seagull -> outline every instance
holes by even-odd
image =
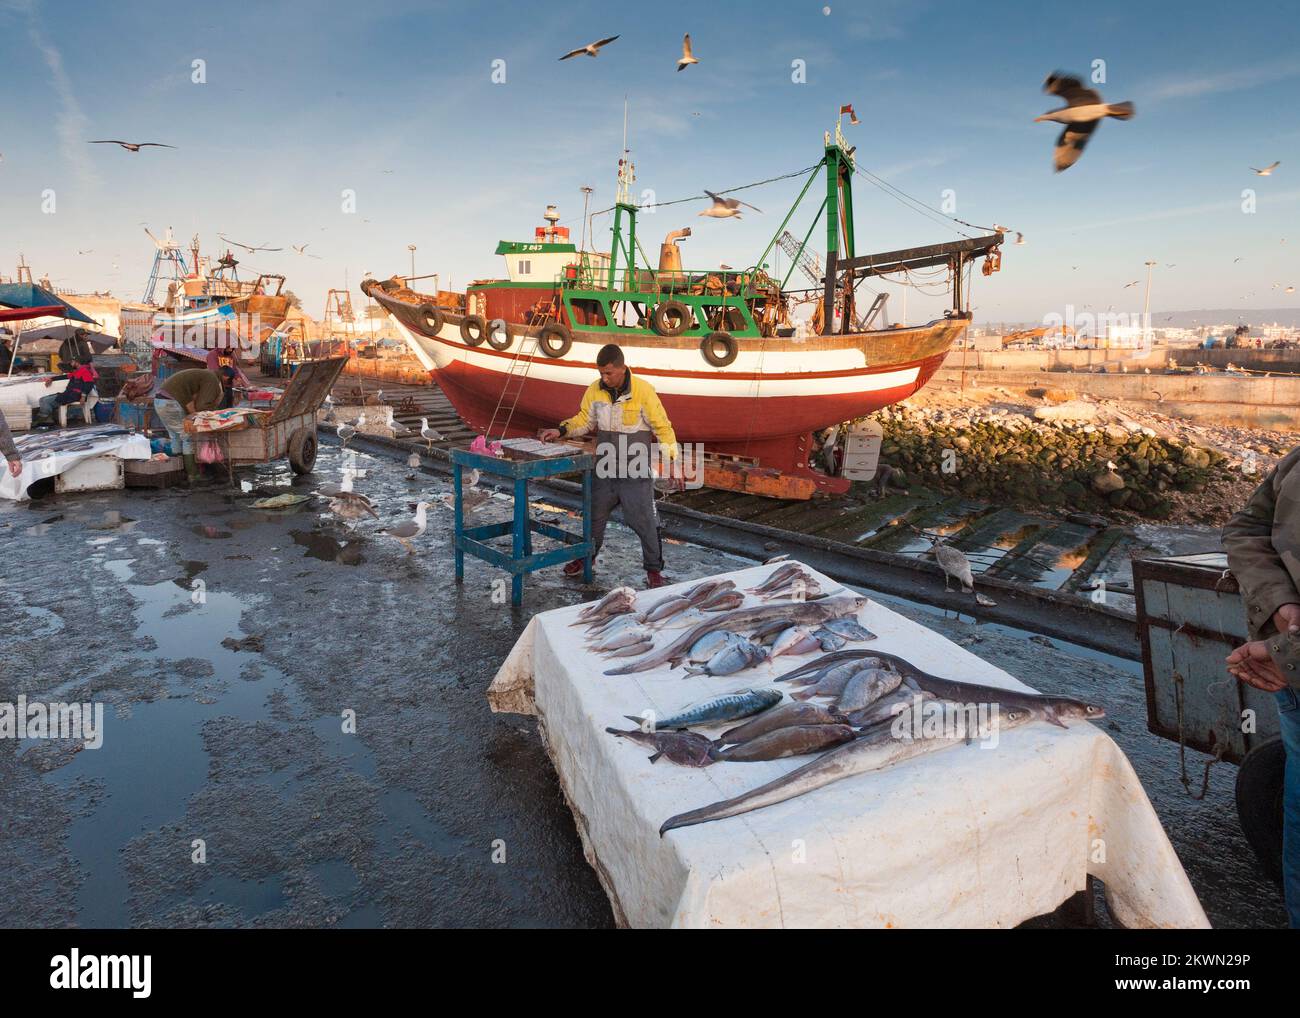
[[[417,452],[412,451],[409,456],[407,462],[408,467],[413,472],[406,476],[407,481],[414,480],[418,474],[414,473],[421,467],[421,460]]]
[[[1129,288],[1139,284],[1141,280],[1135,280],[1126,284],[1121,288]]]
[[[320,256],[306,254],[305,248],[310,245],[306,244],[300,245],[290,245],[298,255],[319,259]]]
[[[368,514],[374,518],[378,518],[378,514],[369,498],[363,494],[351,491],[350,478],[345,478],[343,486],[323,485],[317,493],[330,500],[332,512],[344,521],[354,521]]]
[[[324,418],[324,423],[335,423],[336,419],[336,415],[333,403],[332,394],[327,394],[324,403],[326,410],[326,414]]]
[[[428,425],[427,417],[422,417],[420,433],[421,437],[425,439],[430,452],[435,441],[443,441],[445,436],[433,428]]]
[[[606,45],[616,40],[619,36],[615,36],[606,38],[571,51],[558,59],[562,61],[576,56],[585,55],[595,58],[598,54],[598,51]]]
[[[683,70],[686,66],[699,63],[698,59],[693,57],[690,38],[689,34],[685,34],[683,40],[683,47],[682,56],[677,63],[677,72]]]
[[[161,147],[176,148],[176,146],[162,143],[134,143],[117,140],[94,140],[87,143],[96,144],[116,144],[122,147],[129,152],[138,153],[142,147]]]
[[[1043,90],[1062,98],[1066,105],[1035,118],[1035,122],[1052,121],[1066,125],[1057,141],[1054,156],[1055,172],[1061,172],[1077,162],[1092,133],[1103,118],[1130,119],[1136,112],[1131,102],[1110,104],[1103,102],[1097,90],[1085,88],[1078,77],[1053,71],[1044,82]]]
[[[709,209],[699,212],[698,215],[713,218],[739,218],[741,214],[738,209],[742,205],[761,213],[761,210],[749,204],[734,198],[724,198],[706,189],[705,194],[712,199],[713,204]]]
[[[974,589],[970,562],[966,555],[958,549],[944,544],[942,537],[932,537],[931,549],[945,574],[945,591],[950,590],[951,578],[961,581],[963,593],[971,593]]]
[[[410,542],[414,539],[422,536],[427,527],[427,520],[426,511],[430,503],[422,501],[416,504],[415,516],[412,520],[406,521],[381,531],[397,540],[407,548],[408,554],[415,554],[415,548]]]
[[[1285,288],[1285,293],[1290,294],[1295,292],[1295,286],[1289,286]]]
[[[269,247],[264,245],[252,246],[240,243],[232,240],[224,235],[219,234],[222,240],[228,243],[242,248],[250,252],[265,251],[271,251],[275,252],[282,251],[282,248]]]
[[[365,414],[361,413],[356,419],[354,425],[343,423],[339,424],[336,429],[336,433],[340,440],[342,446],[346,447],[347,443],[362,429],[366,422]]]
[[[1271,164],[1261,169],[1250,167],[1256,175],[1265,176],[1271,175],[1276,168],[1280,165],[1280,161],[1275,161]]]

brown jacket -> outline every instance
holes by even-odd
[[[0,455],[10,461],[22,459],[16,446],[4,415],[0,411]]]
[[[1252,640],[1266,639],[1272,656],[1290,686],[1300,687],[1300,634],[1279,634],[1271,619],[1279,607],[1288,603],[1300,603],[1300,468],[1300,446],[1281,459],[1253,494],[1244,508],[1233,516],[1223,530],[1222,537],[1230,568],[1241,588],[1246,605],[1248,629]]]

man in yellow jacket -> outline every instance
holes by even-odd
[[[626,365],[621,348],[612,344],[602,347],[596,358],[600,376],[584,393],[578,413],[555,428],[543,430],[539,436],[544,442],[596,432],[596,461],[592,498],[592,520],[593,558],[602,546],[606,524],[614,508],[621,505],[624,520],[640,537],[648,587],[662,586],[666,581],[662,575],[663,561],[655,499],[653,463],[660,459],[676,460],[679,452],[674,430],[652,385],[633,374]],[[565,574],[574,576],[582,573],[582,562],[574,561],[565,566]]]

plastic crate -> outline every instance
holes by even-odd
[[[162,427],[151,402],[139,404],[119,400],[116,405],[118,423],[127,428],[133,428],[138,431],[150,430]]]

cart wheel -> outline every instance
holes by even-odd
[[[294,433],[291,437],[288,444],[287,453],[290,465],[293,471],[298,474],[304,474],[312,472],[316,460],[318,447],[317,436],[313,430],[302,429]]]
[[[1243,760],[1238,772],[1235,789],[1235,796],[1241,827],[1265,874],[1280,884],[1282,871],[1283,819],[1282,805],[1286,749],[1279,738],[1253,748]]]

